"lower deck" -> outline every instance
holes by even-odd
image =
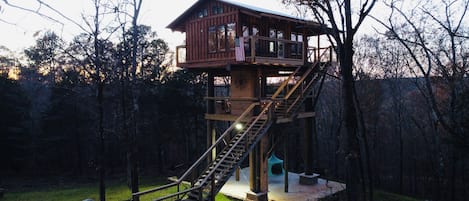
[[[318,179],[318,184],[314,185],[300,185],[299,178],[299,174],[288,172],[289,193],[285,193],[284,188],[284,175],[273,176],[269,176],[268,189],[269,187],[268,198],[269,201],[319,201],[320,199],[336,195],[345,190],[345,184],[333,181],[328,181],[324,179]],[[250,192],[249,187],[249,168],[243,168],[240,172],[240,180],[236,182],[235,175],[231,177],[221,190],[220,193],[232,198],[243,200],[246,198],[246,194]]]

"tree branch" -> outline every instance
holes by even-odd
[[[9,6],[13,8],[19,9],[25,11],[36,14],[37,15],[41,17],[54,22],[62,25],[63,27],[64,25],[64,24],[58,20],[51,17],[40,12],[41,6],[43,4],[40,4],[39,8],[35,10],[34,10],[27,8],[22,7],[14,4],[12,4],[7,0],[3,0],[4,3]]]
[[[374,6],[377,0],[372,0],[370,5],[368,5],[369,1],[367,0],[366,0],[364,4],[362,6],[360,11],[359,18],[357,23],[353,29],[354,29],[354,34],[356,33],[358,29],[361,25],[366,17],[366,15],[367,17]]]

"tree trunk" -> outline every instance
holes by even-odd
[[[467,184],[466,175],[466,165],[467,161],[463,159],[462,164],[462,173],[461,177],[462,181],[462,189],[467,189],[469,188],[466,188]],[[469,200],[468,196],[467,196],[468,194],[466,190],[462,190],[462,196],[463,200]]]
[[[450,149],[452,153],[451,153],[452,155],[453,156],[448,159],[451,161],[451,174],[449,182],[450,182],[450,194],[451,200],[457,200],[455,199],[456,191],[456,174],[457,156],[456,151],[454,147],[451,147]]]
[[[98,139],[99,143],[98,160],[98,166],[97,168],[99,176],[99,183],[100,201],[104,201],[106,200],[105,195],[105,152],[104,145],[105,147],[104,140],[104,126],[103,122],[104,118],[103,103],[103,83],[99,80],[98,87],[97,99],[98,101],[98,119],[99,117],[98,124],[99,135]]]
[[[359,187],[360,183],[359,166],[360,160],[359,145],[357,135],[357,114],[354,102],[354,80],[352,72],[352,65],[353,49],[352,38],[348,38],[345,42],[341,52],[342,52],[341,65],[340,63],[342,78],[342,96],[344,113],[343,115],[345,127],[346,143],[346,175],[347,195],[349,201],[359,201]]]
[[[396,111],[398,112],[398,125],[399,143],[399,193],[402,194],[403,192],[403,179],[404,173],[403,175],[404,167],[404,158],[403,143],[402,126],[401,124],[400,109],[397,109],[400,111]]]
[[[78,125],[79,121],[75,119],[74,126],[74,132],[73,130],[75,137],[75,150],[77,155],[76,156],[76,173],[78,176],[82,176],[83,172],[82,163],[83,160],[82,151],[81,136],[79,132],[79,127]],[[78,112],[77,106],[77,102],[74,103],[74,109],[76,115]]]
[[[138,154],[138,147],[137,140],[139,133],[138,123],[139,105],[139,96],[137,84],[137,58],[138,32],[139,30],[137,25],[137,21],[142,3],[143,0],[133,0],[134,11],[132,21],[132,26],[133,30],[132,35],[132,80],[131,84],[132,88],[130,93],[132,97],[132,109],[133,131],[130,137],[130,147],[128,155],[127,154],[130,168],[131,190],[132,193],[137,193],[139,190],[139,185],[138,174],[139,176],[138,167],[138,163],[136,157]],[[134,201],[139,201],[139,197],[137,196],[132,199]]]

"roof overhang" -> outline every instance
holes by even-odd
[[[245,4],[231,0],[214,0],[223,3],[233,6],[238,7],[243,13],[255,16],[264,17],[274,18],[282,20],[290,21],[295,22],[300,25],[305,27],[314,28],[310,31],[320,31],[323,26],[316,22],[289,15],[279,12],[274,11]],[[172,30],[175,31],[185,32],[184,19],[193,13],[200,5],[209,0],[199,0],[185,11],[178,17],[166,27]]]

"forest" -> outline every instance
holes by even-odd
[[[82,27],[83,33],[77,34],[72,41],[66,41],[53,31],[40,32],[36,37],[36,42],[19,54],[15,54],[6,47],[0,45],[0,159],[0,188],[8,187],[9,183],[20,178],[67,178],[73,180],[85,179],[99,180],[101,192],[105,190],[104,183],[110,178],[125,178],[134,193],[141,177],[163,178],[178,175],[188,167],[206,150],[205,104],[207,75],[173,67],[174,53],[165,41],[149,26],[137,24],[139,4],[134,2],[133,18],[116,26],[103,27],[97,19],[107,13],[98,0],[93,2],[97,12],[88,18],[90,27]],[[353,81],[353,98],[350,103],[356,110],[356,137],[359,155],[359,184],[363,200],[374,200],[366,194],[375,188],[428,200],[469,200],[469,88],[469,29],[466,15],[469,5],[467,0],[436,0],[429,3],[418,2],[415,8],[406,9],[401,1],[385,1],[384,6],[392,12],[385,19],[368,16],[383,27],[375,33],[363,34],[353,38]],[[317,172],[327,179],[345,182],[347,178],[347,126],[344,119],[343,69],[338,67],[329,69],[315,108],[314,165]],[[287,152],[290,158],[299,158],[291,165],[291,171],[301,172],[302,164],[301,135],[294,135]],[[308,10],[323,1],[293,1],[284,1],[286,5]],[[281,135],[298,132],[301,123],[293,123],[282,129]]]

